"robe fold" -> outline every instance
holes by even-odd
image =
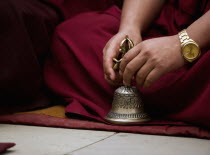
[[[26,105],[35,104],[39,102],[42,104],[49,104],[49,99],[46,94],[43,77],[43,65],[45,58],[49,51],[50,45],[51,40],[54,28],[59,23],[59,18],[55,10],[49,6],[36,0],[1,0],[0,3],[0,50],[1,54],[0,59],[0,106],[9,107],[10,110],[12,106]],[[3,111],[1,107],[0,112]]]
[[[67,20],[57,27],[53,38],[52,51],[46,62],[44,70],[45,81],[50,89],[64,98],[67,104],[66,111],[69,115],[79,115],[87,118],[105,122],[104,118],[110,109],[115,88],[107,83],[104,78],[103,67],[103,55],[102,50],[109,39],[118,32],[120,21],[121,9],[110,1],[101,0],[98,6],[99,1],[75,1],[75,11],[78,6],[77,12],[72,13],[68,12],[68,1],[62,1],[50,0],[56,5],[57,3]],[[202,55],[199,60],[192,65],[187,65],[176,71],[167,74],[163,76],[154,84],[148,89],[139,88],[142,94],[147,111],[152,115],[154,119],[173,120],[182,121],[207,127],[210,127],[210,68],[210,50],[202,51]],[[164,36],[174,35],[191,24],[197,19],[210,9],[210,2],[207,0],[167,0],[160,13],[143,37],[145,39]],[[60,4],[55,2],[61,2]]]

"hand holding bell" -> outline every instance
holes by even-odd
[[[112,104],[112,108],[111,109],[105,118],[108,122],[115,124],[127,125],[132,124],[136,124],[148,121],[150,120],[150,118],[147,113],[144,112],[144,105],[140,96],[140,92],[139,91],[136,87],[132,86],[122,86],[115,90],[114,97]],[[132,40],[127,36],[126,36],[124,40],[121,43],[119,49],[119,54],[117,58],[113,58],[114,66],[113,64],[113,68],[117,73],[119,70],[120,64],[122,60],[122,58],[130,49],[134,47],[134,44]]]

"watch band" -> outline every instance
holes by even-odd
[[[196,44],[197,46],[197,43],[189,37],[188,33],[187,32],[185,28],[184,31],[183,29],[180,33],[179,31],[179,35],[178,35],[180,39],[181,45],[182,47],[185,43],[189,42],[192,42]]]

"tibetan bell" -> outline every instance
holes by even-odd
[[[146,122],[150,120],[150,118],[146,112],[144,110],[144,105],[142,100],[140,94],[139,90],[135,87],[133,86],[122,86],[115,90],[115,91],[111,109],[105,118],[108,122],[115,124],[125,125],[134,124],[138,124],[144,122]],[[113,58],[114,65],[113,68],[117,73],[119,70],[120,63],[121,61],[123,56],[127,53],[129,49],[131,49],[134,45],[133,41],[126,36],[124,40],[122,41],[120,45],[118,58]]]
[[[122,86],[115,90],[114,97],[112,104],[112,108],[109,112],[105,118],[108,121],[114,124],[119,124],[123,125],[130,124],[136,124],[148,121],[150,120],[150,118],[147,113],[144,112],[144,105],[140,96],[140,92],[139,91],[136,87],[132,86]]]

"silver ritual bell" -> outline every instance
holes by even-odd
[[[115,124],[126,125],[133,124],[137,124],[151,120],[147,113],[145,113],[144,109],[144,105],[140,96],[140,92],[139,91],[136,87],[132,86],[122,86],[115,90],[114,97],[112,104],[112,108],[111,109],[105,118],[108,122]],[[120,55],[119,53],[118,59],[114,58],[113,57],[114,64],[113,68],[115,71],[119,71],[119,66],[123,56],[125,55],[127,51],[133,47],[134,45],[133,41],[128,38],[128,36],[126,36],[126,37],[121,43],[119,50]]]

